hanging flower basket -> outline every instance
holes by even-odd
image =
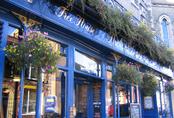
[[[158,88],[158,84],[157,80],[153,74],[145,73],[143,76],[142,86],[142,90],[144,94],[144,96],[153,96],[156,92],[156,91]]]
[[[119,64],[117,67],[116,73],[113,77],[113,79],[116,83],[117,84],[121,83],[119,82],[124,82],[128,84],[133,84],[140,85],[141,81],[142,81],[140,72],[139,72],[135,66],[130,64],[122,63],[124,64]]]
[[[31,31],[27,32],[27,35],[21,36],[19,37],[23,38],[23,40],[19,42],[7,45],[6,49],[5,50],[7,56],[11,62],[15,64],[18,69],[20,70],[24,68],[28,68],[31,66],[35,68],[41,68],[45,70],[47,72],[53,72],[56,68],[56,64],[59,57],[60,52],[59,51],[55,52],[53,49],[53,47],[49,43],[45,35],[38,31]]]

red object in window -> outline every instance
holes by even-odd
[[[113,105],[110,105],[108,109],[108,114],[109,116],[113,116],[114,112],[114,108]]]

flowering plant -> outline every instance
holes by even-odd
[[[53,72],[56,68],[56,63],[60,53],[59,51],[57,52],[54,51],[52,46],[49,44],[47,39],[45,35],[39,31],[34,31],[30,30],[30,31],[25,34],[27,35],[21,36],[19,37],[23,39],[20,42],[9,44],[5,49],[6,54],[10,61],[14,63],[17,67],[17,68],[21,70],[23,68],[28,68],[31,66],[37,68],[41,68],[45,70],[47,72]]]

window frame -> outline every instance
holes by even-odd
[[[135,3],[135,0],[131,0],[131,4],[137,9],[139,10],[139,6],[140,2],[141,1],[137,0],[138,2],[139,3]]]
[[[35,89],[30,89],[24,88],[24,90],[27,90],[27,100],[26,104],[27,102],[26,113],[23,113],[22,111],[22,115],[35,115],[36,114],[36,110],[32,112],[29,112],[29,108],[30,100],[30,92]],[[35,90],[35,94],[36,94],[36,92]],[[36,101],[36,98],[35,99]],[[24,104],[23,103],[23,105],[24,105]]]
[[[93,76],[99,78],[97,77],[101,78],[102,76],[102,65],[101,60],[100,60],[97,58],[89,54],[77,49],[75,49],[74,54],[74,64],[75,64],[74,66],[75,72],[78,72]],[[76,68],[76,65],[75,67],[76,63],[75,52],[77,52],[89,58],[90,60],[92,58],[93,61],[97,63],[97,70],[95,71],[97,71],[96,75],[94,75],[85,71],[80,70]]]

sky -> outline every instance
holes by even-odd
[[[174,3],[174,0],[167,0],[168,2],[173,3]]]

